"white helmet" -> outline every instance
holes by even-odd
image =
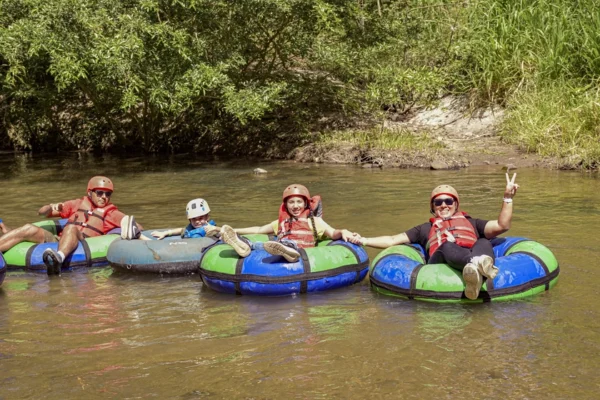
[[[186,207],[187,218],[190,219],[202,216],[210,213],[210,209],[208,204],[203,198],[200,198],[189,201]]]

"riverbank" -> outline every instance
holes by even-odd
[[[499,128],[504,116],[504,110],[499,107],[483,109],[472,111],[466,102],[458,98],[449,96],[442,99],[437,107],[431,109],[421,108],[405,116],[393,115],[377,128],[372,129],[366,140],[359,134],[360,130],[342,135],[333,133],[325,140],[318,141],[298,148],[289,156],[297,162],[360,164],[365,168],[390,168],[457,169],[480,165],[498,165],[504,167],[524,167],[565,168],[558,159],[545,158],[533,153],[528,153],[517,146],[504,142],[499,133]],[[381,135],[393,136],[410,135],[422,142],[423,146],[402,146],[396,147],[384,145],[378,147],[375,143]],[[356,136],[361,136],[361,140],[357,140]]]

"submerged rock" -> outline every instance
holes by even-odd
[[[256,168],[253,170],[254,174],[267,174],[267,171],[264,169],[260,168]]]
[[[436,160],[431,163],[430,168],[432,170],[442,170],[449,169],[449,167],[447,163],[443,161],[437,160]]]

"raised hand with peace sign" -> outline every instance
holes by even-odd
[[[516,173],[513,174],[512,178],[513,179],[509,178],[509,169],[507,169],[506,175],[506,179],[507,183],[504,194],[504,199],[511,199],[515,196],[518,189],[519,189],[519,185],[515,182],[516,177]]]

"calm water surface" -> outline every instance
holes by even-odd
[[[542,295],[522,301],[475,305],[439,305],[391,298],[371,292],[367,280],[353,287],[324,293],[283,298],[254,298],[219,294],[204,287],[197,276],[177,277],[118,275],[109,268],[70,273],[52,279],[40,274],[10,272],[0,290],[0,398],[13,399],[115,398],[246,399],[385,398],[596,399],[600,388],[600,321],[598,309],[600,241],[598,237],[600,178],[595,174],[525,169],[518,171],[517,181],[522,187],[516,198],[511,236],[528,236],[548,246],[560,260],[561,272],[558,286]],[[463,209],[476,217],[495,219],[500,208],[505,179],[499,166],[453,171],[369,170],[356,167],[254,162],[190,162],[182,158],[120,159],[73,155],[54,160],[7,155],[0,157],[0,216],[11,228],[40,219],[35,213],[41,205],[82,196],[89,176],[102,173],[114,179],[116,189],[113,201],[147,228],[180,227],[186,223],[184,207],[189,199],[202,196],[209,201],[215,221],[239,227],[264,224],[276,218],[281,192],[287,184],[299,181],[324,198],[326,221],[335,227],[344,227],[367,236],[398,233],[425,221],[428,217],[428,194],[439,183],[450,183],[460,191]],[[256,166],[270,171],[265,177],[251,174]]]

